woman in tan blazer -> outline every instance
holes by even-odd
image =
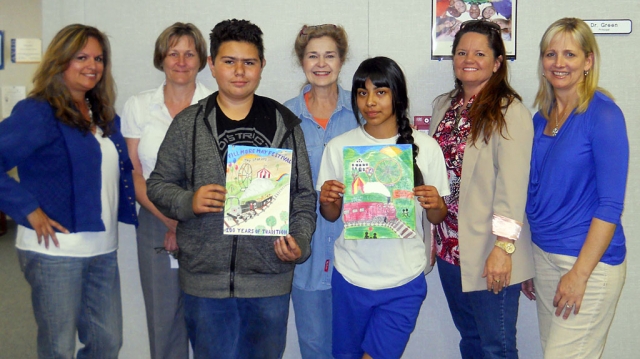
[[[435,99],[430,133],[438,142],[443,150],[452,194],[445,198],[449,213],[444,221],[435,227],[438,269],[443,287],[454,322],[461,335],[460,347],[462,358],[517,358],[516,329],[520,283],[534,276],[529,230],[525,222],[525,209],[533,131],[531,114],[521,102],[521,97],[509,86],[505,47],[501,38],[499,25],[474,20],[464,23],[453,44],[453,64],[456,86],[454,90]]]

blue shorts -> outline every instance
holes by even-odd
[[[333,315],[333,356],[337,359],[360,359],[365,352],[376,359],[395,358],[400,358],[414,329],[421,306],[426,296],[427,288],[425,277],[421,274],[410,282],[399,287],[380,290],[369,290],[348,283],[340,273],[334,269],[332,279]]]

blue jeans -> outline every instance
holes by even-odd
[[[332,289],[324,290],[308,291],[297,288],[293,285],[291,297],[294,306],[296,326],[301,355],[302,359],[332,359],[331,350],[332,346]]]
[[[507,287],[497,294],[487,290],[468,292],[462,292],[460,267],[449,263],[437,257],[438,270],[443,288],[454,323],[461,335],[460,350],[463,359],[519,358],[516,343],[516,323],[517,319],[520,293],[520,284],[514,284]]]
[[[188,334],[194,350],[195,359],[215,358],[270,359],[281,358],[285,348],[290,294],[280,296],[255,298],[229,298],[217,299],[192,296],[184,293],[184,308]]]
[[[119,275],[116,252],[90,257],[72,257],[52,256],[29,251],[18,250],[21,267],[27,280],[31,286],[34,315],[38,326],[38,358],[59,358],[72,359],[74,355],[77,331],[80,342],[85,345],[77,353],[77,359],[117,358],[122,342],[122,313]]]

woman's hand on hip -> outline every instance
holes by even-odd
[[[508,254],[500,248],[494,247],[490,253],[486,261],[482,277],[487,279],[487,289],[494,292],[496,294],[500,292],[503,288],[509,286],[512,266],[512,259],[510,254]]]
[[[560,278],[553,301],[553,305],[557,308],[555,314],[557,316],[562,316],[566,320],[572,311],[576,316],[579,312],[582,300],[586,289],[588,278],[582,278],[572,269]]]
[[[51,219],[38,207],[38,208],[28,215],[27,219],[33,229],[37,233],[38,244],[41,244],[43,239],[45,244],[45,248],[49,249],[49,239],[51,239],[54,245],[59,248],[59,243],[56,236],[54,228],[63,233],[69,233],[68,230],[57,222]]]

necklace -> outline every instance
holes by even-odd
[[[454,125],[453,129],[453,133],[457,135],[459,133],[460,129],[460,121],[462,117],[462,112],[465,110],[469,111],[470,108],[472,104],[471,102],[467,102],[466,108],[459,107],[455,112]]]
[[[85,98],[85,102],[87,106],[89,118],[91,122],[93,122],[93,118],[92,107],[90,102],[88,98]]]
[[[552,130],[552,135],[553,137],[557,136],[559,129],[558,110],[558,106],[556,105],[555,123],[555,127]],[[565,109],[561,114],[560,118],[563,119],[566,111],[567,109],[566,107]]]

